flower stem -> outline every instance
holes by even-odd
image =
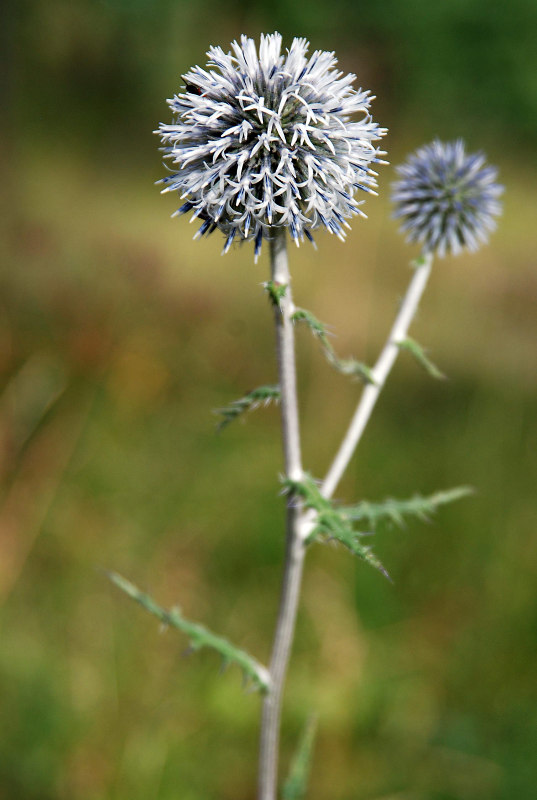
[[[419,261],[385,345],[372,371],[373,383],[368,384],[365,388],[344,438],[321,487],[321,492],[327,499],[331,497],[351,459],[364,431],[383,386],[399,352],[399,344],[406,339],[408,329],[414,317],[430,274],[433,258],[431,253],[426,252]]]
[[[282,695],[294,632],[305,551],[305,545],[298,529],[301,517],[301,510],[295,499],[290,498],[287,505],[286,522],[286,544],[285,567],[277,622],[270,665],[270,687],[264,699],[261,725],[258,800],[276,800],[280,725]],[[278,361],[281,398],[282,434],[286,477],[301,481],[302,474],[294,344],[294,332],[291,318],[294,308],[292,299],[286,247],[286,233],[282,228],[270,242],[271,262],[271,275],[273,282],[287,287],[284,295],[275,309],[276,345]]]

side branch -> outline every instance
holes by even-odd
[[[414,274],[386,343],[372,371],[373,382],[365,387],[352,420],[322,485],[321,492],[324,497],[331,497],[351,459],[365,429],[382,388],[399,352],[401,344],[407,337],[407,332],[414,317],[431,271],[433,256],[426,252],[416,263]]]

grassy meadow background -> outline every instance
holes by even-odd
[[[276,613],[283,552],[283,504],[277,479],[282,467],[277,409],[260,410],[216,436],[213,410],[276,376],[271,312],[260,285],[268,276],[267,253],[255,266],[249,245],[221,258],[219,236],[194,243],[188,222],[169,219],[178,202],[152,185],[163,173],[153,129],[169,118],[165,99],[179,89],[181,72],[204,60],[207,46],[263,31],[308,36],[314,48],[335,49],[343,67],[376,95],[374,118],[391,129],[385,143],[392,166],[431,138],[465,137],[471,150],[485,149],[506,187],[504,215],[490,245],[474,255],[438,261],[412,333],[449,377],[436,383],[402,354],[338,496],[345,500],[378,499],[471,484],[477,494],[441,511],[431,525],[412,521],[403,531],[386,527],[374,542],[394,585],[338,548],[314,546],[309,554],[284,714],[282,763],[287,765],[303,722],[312,709],[320,715],[309,800],[534,800],[537,781],[537,275],[536,262],[537,8],[531,0],[412,2],[236,2],[150,0],[13,0],[4,7],[1,29],[0,411],[0,799],[12,800],[251,800],[254,796],[260,699],[243,692],[237,669],[218,675],[218,658],[207,652],[184,657],[185,640],[159,625],[109,584],[101,570],[111,568],[267,661]],[[412,255],[389,216],[390,165],[380,171],[380,197],[367,200],[368,221],[355,220],[347,244],[320,233],[318,248],[291,249],[296,301],[333,326],[338,353],[374,361],[407,283]],[[358,397],[359,387],[331,371],[306,330],[297,330],[305,464],[314,475],[323,475]]]

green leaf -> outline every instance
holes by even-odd
[[[420,255],[410,263],[411,268],[415,270],[416,270],[426,265],[428,260],[426,256],[424,255]]]
[[[205,647],[215,650],[222,658],[224,667],[230,663],[236,663],[242,670],[245,682],[251,681],[254,688],[264,692],[268,690],[270,681],[268,670],[246,652],[236,647],[224,638],[216,635],[200,624],[189,621],[183,617],[178,607],[174,607],[168,611],[159,606],[150,596],[142,592],[133,584],[115,572],[107,572],[108,577],[115,585],[161,621],[164,625],[172,627],[184,633],[189,639],[190,649],[195,651]]]
[[[305,796],[312,757],[314,740],[316,731],[317,721],[316,715],[311,715],[307,720],[301,735],[295,755],[291,764],[290,772],[283,789],[283,800],[302,800]]]
[[[422,368],[433,378],[442,380],[447,378],[427,356],[423,347],[413,339],[409,337],[397,343],[398,347],[411,353],[411,354]]]
[[[388,521],[400,527],[404,525],[405,517],[416,517],[424,521],[428,521],[431,515],[435,513],[439,507],[473,494],[474,490],[470,487],[464,486],[438,492],[426,497],[419,495],[415,495],[411,498],[402,500],[389,498],[379,503],[364,501],[352,506],[342,508],[341,513],[355,522],[364,522],[374,529],[381,522]]]
[[[326,326],[315,317],[310,311],[301,308],[297,308],[290,318],[294,322],[304,322],[309,328],[313,335],[319,339],[325,349],[333,353],[333,349],[328,337]]]
[[[272,401],[277,402],[280,398],[280,388],[276,385],[267,385],[258,387],[237,400],[231,402],[228,406],[215,410],[215,413],[224,417],[218,424],[218,431],[220,431],[242,414],[247,411],[253,410],[261,405],[267,406]]]
[[[301,498],[305,507],[316,511],[315,526],[308,540],[313,541],[319,539],[326,541],[336,540],[342,544],[354,554],[381,572],[385,577],[390,578],[388,573],[380,561],[372,551],[371,547],[363,544],[361,540],[365,534],[353,528],[352,520],[339,509],[335,505],[332,501],[322,496],[317,485],[312,477],[306,474],[302,481],[295,481],[289,478],[284,479],[283,483],[285,492],[289,495],[293,495]]]
[[[341,374],[357,378],[365,384],[370,383],[374,385],[375,381],[372,370],[367,365],[352,358],[346,359],[339,359],[334,355],[333,359],[329,358],[329,359],[332,364]]]
[[[380,522],[387,521],[403,527],[405,517],[413,516],[426,521],[441,506],[460,499],[473,493],[472,487],[460,487],[438,492],[427,497],[416,495],[410,499],[400,500],[391,498],[379,503],[363,501],[353,506],[337,507],[334,502],[322,496],[316,482],[310,475],[306,474],[301,482],[286,478],[283,482],[285,493],[301,498],[305,508],[314,510],[316,514],[315,526],[308,541],[320,539],[325,541],[336,540],[353,553],[377,569],[390,580],[389,575],[382,564],[372,551],[371,547],[363,544],[363,538],[373,533]],[[354,523],[365,523],[369,531],[357,531],[354,527]]]
[[[326,358],[333,367],[342,374],[360,379],[363,383],[374,383],[373,375],[371,370],[367,365],[352,358],[346,359],[340,359],[337,355],[329,339],[326,326],[322,323],[309,311],[298,307],[291,317],[291,320],[295,322],[303,322],[307,325],[314,336],[319,339]]]
[[[272,280],[263,283],[263,287],[267,292],[272,305],[279,308],[281,304],[281,301],[285,295],[287,290],[287,284],[278,283]]]

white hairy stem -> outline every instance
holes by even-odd
[[[261,725],[258,800],[276,800],[277,792],[279,742],[282,695],[294,633],[305,551],[305,541],[298,531],[302,513],[295,498],[289,498],[287,505],[286,524],[286,546],[285,567],[277,622],[270,665],[270,685],[264,699]],[[298,406],[297,401],[294,332],[291,316],[294,310],[287,259],[285,228],[278,230],[270,243],[271,259],[271,276],[274,284],[286,287],[285,294],[275,308],[276,346],[278,359],[281,400],[282,435],[286,478],[301,481],[303,474],[301,457]]]
[[[368,384],[364,389],[354,415],[337,453],[327,473],[320,490],[324,497],[331,498],[353,455],[365,429],[377,400],[399,352],[400,345],[407,337],[408,330],[415,315],[430,274],[433,258],[432,253],[425,253],[419,261],[385,345],[372,371],[373,383]]]
[[[282,695],[294,632],[305,551],[305,543],[314,526],[315,512],[302,510],[292,497],[287,506],[287,536],[285,568],[279,612],[270,665],[270,686],[264,700],[262,717],[258,800],[277,800],[278,753]],[[401,344],[407,337],[408,330],[416,313],[430,274],[433,258],[431,253],[425,253],[419,261],[385,345],[372,371],[372,382],[365,387],[353,418],[321,487],[321,494],[328,499],[332,496],[359,443],[381,391],[397,357]],[[286,286],[285,295],[275,309],[277,349],[280,380],[283,442],[286,477],[300,481],[303,475],[301,461],[293,325],[290,317],[295,309],[292,300],[284,230],[271,241],[271,257],[272,279],[275,284]]]

